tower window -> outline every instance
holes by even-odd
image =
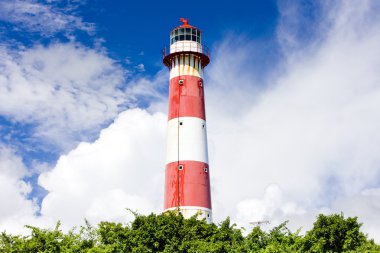
[[[203,87],[203,82],[201,81],[199,81],[199,86],[202,87]]]
[[[177,29],[170,33],[170,39],[171,44],[174,44],[175,42],[187,40],[187,41],[191,41],[198,42],[200,43],[201,39],[201,34],[199,30],[191,28],[179,28],[181,29]]]
[[[180,120],[179,125],[183,125],[183,122],[181,121]]]
[[[204,169],[205,174],[206,173],[208,173],[208,168],[206,166]]]
[[[183,170],[183,165],[179,165],[178,168],[178,170]]]
[[[183,85],[184,84],[184,80],[182,79],[180,79],[179,82],[180,85]]]

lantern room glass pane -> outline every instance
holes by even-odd
[[[197,38],[197,42],[200,43],[200,37],[195,37]]]
[[[186,34],[189,35],[191,34],[191,28],[186,28]]]
[[[177,42],[179,40],[179,36],[175,36],[174,38],[174,42]]]
[[[192,41],[197,41],[196,38],[196,36],[194,35],[192,35]]]
[[[184,35],[184,29],[182,28],[178,30],[178,34],[180,35]]]
[[[197,30],[196,29],[192,29],[192,35],[196,35],[197,34]]]
[[[184,35],[180,35],[179,38],[180,41],[184,40]]]
[[[191,40],[191,35],[186,35],[186,40]]]
[[[178,35],[178,30],[175,30],[174,33],[176,35]]]
[[[200,32],[201,31],[197,30],[197,36],[200,36]]]

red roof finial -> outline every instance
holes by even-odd
[[[182,26],[186,27],[189,26],[188,21],[188,19],[182,18],[180,18],[180,21],[184,23],[183,24]]]

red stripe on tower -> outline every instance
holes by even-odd
[[[203,79],[196,76],[186,75],[174,77],[170,80],[169,93],[169,106],[168,119],[170,120],[179,117],[196,117],[205,120],[205,115],[203,83]]]
[[[163,62],[170,70],[169,101],[166,167],[164,211],[175,210],[183,214],[186,219],[198,213],[200,219],[205,218],[208,223],[212,222],[211,200],[207,142],[205,107],[204,97],[203,68],[209,64],[208,50],[201,43],[201,31],[195,27],[188,25],[187,20],[181,19],[183,25],[173,29],[170,35],[170,50],[167,54],[165,49]]]

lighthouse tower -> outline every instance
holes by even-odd
[[[186,219],[196,214],[201,219],[205,218],[208,223],[212,222],[211,198],[210,189],[210,172],[208,162],[206,123],[204,94],[203,69],[210,62],[208,50],[202,44],[202,33],[199,29],[188,24],[186,19],[181,18],[182,25],[172,30],[170,34],[170,52],[163,51],[163,63],[170,69],[169,96],[169,103],[167,137],[166,173],[165,182],[165,190],[164,211],[178,210]]]

